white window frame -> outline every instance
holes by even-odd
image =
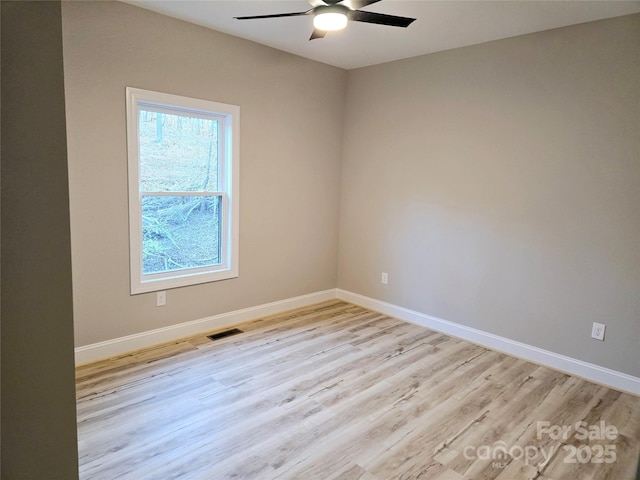
[[[129,87],[126,90],[128,170],[130,263],[130,286],[132,295],[228,279],[238,277],[239,263],[239,132],[240,110],[238,106]],[[218,159],[220,167],[218,192],[206,192],[206,195],[218,196],[222,197],[221,210],[222,214],[221,239],[221,264],[207,267],[202,267],[145,275],[142,266],[142,194],[140,190],[139,167],[139,110],[141,106],[171,113],[197,114],[219,117],[221,121],[221,146]],[[170,192],[169,195],[196,195],[201,196],[203,192]]]

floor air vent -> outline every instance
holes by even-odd
[[[243,333],[243,331],[239,329],[236,328],[228,330],[209,335],[207,337],[213,341],[221,339],[227,337]]]

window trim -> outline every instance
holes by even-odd
[[[227,104],[130,87],[126,87],[126,114],[128,182],[130,272],[130,290],[132,295],[235,278],[239,276],[239,139],[240,107]],[[221,130],[224,147],[220,154],[219,183],[217,192],[206,192],[205,195],[222,196],[222,242],[221,251],[222,261],[220,265],[144,275],[142,269],[142,195],[149,192],[140,192],[139,179],[139,150],[138,145],[139,109],[142,105],[167,111],[193,114],[197,115],[203,113],[225,118]],[[170,192],[171,196],[186,192]],[[190,192],[194,195],[202,195],[202,192]]]

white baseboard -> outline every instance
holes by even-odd
[[[441,319],[415,311],[337,288],[336,293],[337,298],[373,310],[452,336],[495,350],[499,351],[545,366],[601,384],[640,396],[640,378],[552,352],[496,335]]]
[[[545,366],[629,393],[640,395],[640,378],[552,352],[473,328],[454,323],[412,310],[341,289],[332,289],[229,312],[175,325],[75,348],[75,360],[78,365],[171,341],[205,332],[232,326],[253,319],[337,298],[373,310],[452,336],[492,349],[499,351]]]
[[[135,350],[213,330],[219,329],[235,325],[239,323],[288,310],[298,308],[336,298],[335,288],[287,299],[225,313],[140,333],[92,344],[75,348],[75,364],[79,365],[105,358],[123,354]]]

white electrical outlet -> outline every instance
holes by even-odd
[[[166,305],[166,292],[164,291],[160,291],[158,292],[157,293],[157,306],[162,306]]]
[[[605,328],[606,328],[604,324],[602,324],[594,322],[593,325],[592,330],[591,337],[598,340],[604,341]]]
[[[382,272],[381,277],[381,283],[384,284],[388,284],[388,273],[386,272]]]

